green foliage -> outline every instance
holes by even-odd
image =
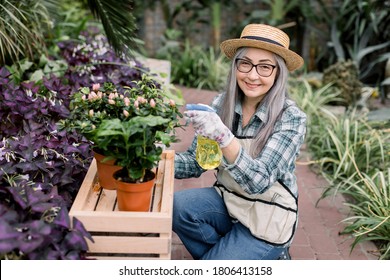
[[[361,93],[363,85],[359,78],[358,70],[356,65],[353,61],[350,60],[346,61],[340,61],[324,70],[323,77],[323,84],[333,83],[333,86],[340,90],[340,94],[341,102],[337,102],[337,104],[347,106],[355,106],[361,97]]]
[[[26,57],[32,60],[35,53],[41,53],[46,51],[44,32],[50,28],[51,26],[50,16],[47,9],[44,4],[45,1],[37,0],[28,0],[24,1],[14,0],[4,0],[0,2],[0,65],[11,64],[16,61],[21,57]]]
[[[126,54],[132,54],[138,47],[136,40],[136,28],[134,15],[132,13],[132,0],[111,1],[109,0],[89,0],[88,5],[94,16],[102,21],[103,27],[109,42],[117,54],[125,53]]]
[[[285,19],[288,12],[293,9],[302,5],[301,1],[295,0],[291,1],[281,0],[265,0],[264,2],[268,5],[270,9],[270,13],[268,17],[269,21],[269,25],[270,24],[276,25],[279,24]]]
[[[366,116],[357,116],[353,113],[347,115],[327,127],[326,134],[322,136],[322,142],[319,138],[317,144],[319,146],[317,150],[322,152],[322,154],[317,155],[322,165],[322,171],[330,181],[339,181],[348,178],[358,170],[369,174],[373,170],[383,170],[390,165],[389,157],[385,154],[390,150],[390,135],[383,130],[373,128],[366,120]]]
[[[12,73],[11,77],[14,83],[17,84],[27,81],[32,81],[38,83],[42,82],[43,77],[49,78],[52,74],[58,77],[62,77],[65,73],[68,68],[68,65],[66,61],[62,59],[54,60],[49,59],[46,55],[42,54],[36,64],[28,59],[21,59],[10,66],[6,66],[8,70]]]
[[[156,144],[156,141],[164,140],[165,144],[169,144],[173,139],[167,134],[163,132],[171,120],[160,116],[146,115],[148,116],[136,116],[125,122],[118,119],[104,120],[100,126],[94,132],[94,143],[104,150],[112,152],[107,153],[116,158],[116,164],[125,168],[129,177],[134,181],[138,180],[143,181],[147,170],[151,170],[161,158],[162,148]]]
[[[340,192],[352,198],[353,203],[347,203],[354,215],[343,220],[347,225],[342,233],[347,234],[351,234],[356,238],[352,244],[351,251],[359,242],[368,241],[373,241],[379,246],[380,259],[390,259],[390,169],[387,169],[387,172],[378,171],[374,174],[370,175],[357,172],[351,176],[351,180],[341,181]]]
[[[52,18],[52,19],[55,24],[52,29],[47,31],[46,38],[46,42],[50,53],[55,56],[58,52],[57,43],[61,41],[78,38],[81,32],[86,29],[88,24],[98,24],[93,22],[93,17],[90,10],[85,6],[84,1],[62,0],[60,1],[56,1],[55,6],[49,6],[48,9]]]
[[[34,61],[36,55],[47,54],[47,49],[50,48],[53,56],[58,50],[54,44],[59,40],[68,39],[67,36],[72,36],[77,35],[85,28],[87,21],[92,20],[91,13],[97,18],[101,20],[105,32],[109,42],[117,54],[134,54],[138,47],[138,43],[136,39],[136,32],[135,20],[132,14],[132,1],[89,0],[88,5],[89,9],[83,6],[84,0],[74,4],[74,3],[67,0],[58,1],[52,0],[27,0],[23,1],[15,0],[4,0],[0,2],[0,63],[9,65],[15,63],[20,59],[27,58],[31,61]]]
[[[183,47],[178,44],[171,45],[171,48],[167,48],[164,53],[160,53],[159,58],[162,58],[170,60],[172,64],[172,83],[176,83],[188,87],[193,87],[214,90],[221,90],[225,88],[226,79],[230,66],[225,57],[221,53],[217,54],[215,50],[210,46],[206,52],[200,45],[192,46],[187,39]]]
[[[367,0],[347,0],[343,1],[336,1],[334,5],[325,5],[322,0],[318,2],[323,5],[319,17],[324,24],[329,28],[327,35],[328,44],[323,49],[319,57],[323,56],[327,58],[327,67],[339,61],[352,60],[358,68],[358,77],[363,81],[369,80],[375,78],[374,83],[383,78],[383,68],[379,67],[381,62],[385,61],[389,58],[390,36],[387,26],[389,25],[390,15],[388,5],[385,1]]]
[[[390,228],[389,224],[390,202],[390,135],[385,123],[368,122],[365,114],[352,109],[340,115],[336,115],[323,106],[336,101],[338,97],[338,92],[333,90],[330,83],[314,91],[307,81],[303,79],[298,81],[290,81],[292,96],[308,116],[308,129],[306,141],[309,149],[313,157],[313,161],[329,184],[324,190],[319,200],[341,192],[349,201],[348,205],[352,211],[352,215],[343,221],[346,225],[343,233],[352,235],[354,239],[351,250],[359,243],[368,240],[374,241],[379,248],[382,259],[390,259]]]
[[[152,169],[157,163],[163,150],[158,143],[168,146],[175,140],[174,129],[180,126],[179,120],[182,116],[174,100],[166,98],[164,91],[157,87],[156,82],[144,73],[140,81],[133,81],[133,87],[118,88],[111,83],[105,83],[103,87],[98,84],[94,84],[91,89],[85,86],[72,96],[70,117],[58,123],[61,129],[76,130],[82,134],[93,143],[93,147],[100,153],[116,160],[116,164],[124,167],[130,179],[134,181],[143,181],[146,171]]]
[[[306,142],[311,149],[317,148],[310,143],[317,143],[317,141],[323,137],[323,133],[328,122],[337,121],[337,116],[325,106],[331,102],[339,101],[339,91],[331,86],[333,84],[327,84],[315,90],[313,88],[305,78],[301,79],[290,79],[289,83],[292,97],[306,114],[308,123],[307,127]],[[327,119],[327,123],[323,121]]]

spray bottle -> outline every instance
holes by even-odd
[[[214,169],[220,165],[222,158],[222,152],[220,148],[218,143],[214,140],[205,137],[201,135],[197,135],[196,159],[199,165],[204,169]],[[215,110],[209,106],[202,104],[187,104],[186,106],[187,110],[200,110],[204,111],[215,112]]]

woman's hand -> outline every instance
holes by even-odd
[[[218,142],[222,149],[230,144],[234,137],[233,133],[224,125],[220,118],[216,113],[212,111],[194,110],[189,110],[184,112],[184,114],[188,120],[192,123],[196,133],[203,136]]]

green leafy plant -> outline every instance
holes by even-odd
[[[389,157],[386,153],[390,148],[390,136],[384,130],[373,128],[366,120],[364,116],[358,116],[353,112],[343,117],[333,124],[326,127],[326,131],[322,131],[322,139],[318,138],[317,145],[318,145],[316,157],[319,158],[322,166],[322,171],[326,178],[331,182],[337,182],[342,180],[348,178],[358,170],[368,173],[372,170],[383,170],[390,165]]]
[[[357,1],[351,0],[337,1],[332,5],[325,5],[323,1],[318,1],[322,7],[319,16],[328,27],[328,43],[324,50],[324,54],[328,59],[328,63],[327,67],[339,61],[353,60],[358,70],[358,76],[360,80],[366,83],[379,83],[383,78],[384,66],[383,62],[389,58],[389,49],[390,45],[389,38],[390,33],[387,30],[389,20],[388,3],[382,1],[368,0],[361,0]]]
[[[126,117],[123,113],[126,108],[128,110],[130,99],[122,93],[119,93],[113,83],[107,82],[102,86],[99,84],[93,84],[91,88],[87,87],[81,87],[77,92],[72,95],[72,99],[70,103],[70,115],[67,119],[60,120],[58,124],[60,129],[75,130],[84,135],[88,140],[93,141],[93,130],[100,126],[103,120],[117,118],[122,120]],[[100,149],[95,143],[95,148]]]
[[[49,29],[50,15],[43,1],[26,1],[6,0],[0,2],[0,63],[2,65],[16,61],[21,57],[33,58],[35,53],[41,53],[46,51],[44,31]]]
[[[58,28],[53,25],[58,22],[60,25],[69,20],[69,18],[62,20],[57,20],[64,14],[62,9],[70,8],[66,4],[51,0],[30,0],[26,1],[12,0],[5,0],[0,2],[0,64],[12,64],[20,59],[27,58],[33,61],[36,54],[40,55],[47,52],[47,48],[49,43],[46,39],[46,35],[49,34],[50,42],[57,40],[52,36],[64,36],[63,32],[58,32]],[[132,13],[132,0],[113,1],[107,0],[90,0],[88,1],[80,1],[79,7],[89,12],[88,17],[91,13],[95,18],[100,19],[106,35],[110,44],[117,54],[134,54],[134,51],[140,46],[136,39],[136,28],[135,19]],[[80,23],[77,27],[79,32],[84,28],[85,18],[81,18],[73,23]]]
[[[70,118],[62,122],[62,127],[78,130],[90,140],[98,151],[108,157],[116,160],[116,164],[124,167],[125,176],[131,181],[144,181],[146,176],[159,160],[163,149],[159,143],[166,146],[175,141],[174,128],[181,126],[179,120],[182,116],[174,100],[166,98],[163,92],[149,76],[143,75],[141,80],[133,82],[134,87],[127,87],[117,90],[112,83],[105,83],[103,88],[95,84],[90,92],[90,88],[83,88],[75,94],[72,103],[73,108]]]
[[[346,61],[340,61],[330,66],[324,70],[323,77],[323,84],[333,83],[333,87],[337,88],[340,92],[340,96],[341,100],[336,103],[336,104],[353,107],[355,106],[361,97],[361,94],[363,85],[359,78],[358,69],[356,65],[352,60]]]
[[[339,95],[339,91],[333,89],[332,84],[328,84],[321,86],[317,89],[313,88],[305,77],[297,79],[292,77],[289,81],[291,96],[308,116],[307,120],[308,122],[307,129],[306,142],[310,150],[317,156],[317,153],[322,151],[320,146],[316,145],[323,138],[323,134],[329,124],[337,121],[338,116],[330,110],[327,104],[340,100]]]
[[[226,78],[230,69],[230,64],[227,60],[225,56],[220,53],[217,54],[214,49],[215,48],[210,47],[207,51],[203,51],[199,53],[198,65],[198,77],[194,84],[199,88],[201,88],[219,91],[225,89],[226,82]]]
[[[343,222],[347,225],[342,232],[354,239],[351,250],[359,243],[367,240],[374,241],[378,248],[381,259],[389,259],[390,244],[389,239],[389,216],[390,206],[389,173],[390,163],[389,159],[390,139],[388,124],[376,122],[368,122],[365,115],[352,110],[338,114],[333,113],[324,105],[334,102],[338,98],[338,92],[329,84],[314,90],[305,78],[290,80],[291,95],[308,115],[308,131],[306,141],[313,160],[308,163],[312,163],[329,183],[323,190],[322,194],[318,201],[336,194],[342,194],[348,200],[346,204],[352,212]]]
[[[379,249],[380,255],[380,259],[390,259],[390,168],[385,172],[379,171],[371,175],[364,173],[357,172],[351,176],[351,179],[340,183],[340,192],[350,198],[351,202],[346,204],[353,211],[353,215],[343,220],[347,225],[343,231],[344,234],[351,234],[355,238],[352,244],[351,250],[359,243],[369,240],[375,242]]]
[[[177,44],[172,45],[159,54],[159,58],[162,58],[170,60],[172,64],[172,82],[188,87],[193,87],[201,89],[218,90],[224,89],[226,81],[226,77],[230,66],[225,57],[221,54],[216,52],[214,48],[212,47],[205,49],[199,45],[192,46],[190,42],[187,39],[183,45]]]

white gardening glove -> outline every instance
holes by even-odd
[[[217,114],[214,109],[207,105],[201,104],[189,104],[186,106],[187,110],[184,114],[188,120],[192,123],[196,133],[203,136],[213,140],[217,141],[221,148],[228,146],[234,137],[233,133],[224,125],[220,118]]]

